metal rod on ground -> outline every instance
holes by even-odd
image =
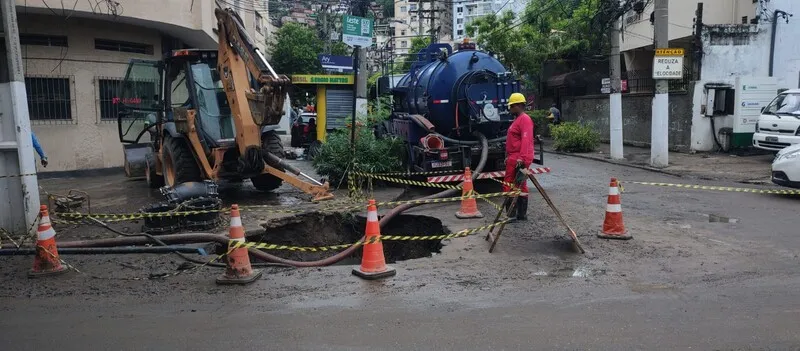
[[[500,226],[497,232],[493,237],[493,239],[491,245],[489,249],[489,253],[492,253],[501,235],[506,223],[511,219],[507,217],[507,218]],[[518,194],[511,199],[511,202],[508,208],[508,213],[510,213],[514,210],[517,200],[520,195]]]
[[[556,208],[554,204],[546,193],[544,189],[540,184],[533,174],[526,169],[522,170],[533,183],[537,189],[562,223],[566,226],[569,231],[574,243],[581,253],[586,253],[579,241],[576,233],[569,225],[560,213],[560,211]]]

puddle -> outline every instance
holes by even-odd
[[[559,277],[582,278],[604,275],[607,273],[605,269],[592,269],[585,267],[579,267],[575,268],[569,267],[565,267],[548,273],[544,272],[537,272],[533,274],[537,276],[543,275],[539,273],[545,273],[544,275],[551,277]]]
[[[266,232],[248,237],[247,241],[262,242],[286,245],[313,247],[353,243],[363,236],[366,223],[366,218],[343,213],[309,213],[300,215],[275,219],[265,224]],[[398,215],[381,230],[382,235],[435,235],[448,233],[448,229],[436,218],[418,215]],[[391,263],[404,260],[430,257],[441,250],[442,246],[440,240],[429,240],[425,241],[383,241],[386,262]],[[334,255],[342,250],[330,252],[269,251],[271,254],[284,258],[303,261],[317,260]],[[362,250],[359,249],[350,257],[339,263],[350,265],[360,263]]]

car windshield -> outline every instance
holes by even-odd
[[[764,110],[764,114],[779,114],[800,115],[800,93],[789,93],[787,94],[779,94]]]

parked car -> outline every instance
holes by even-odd
[[[791,89],[778,94],[768,105],[763,108],[758,120],[753,138],[753,145],[758,148],[775,152],[792,145],[800,143],[800,89]]]
[[[291,147],[299,147],[308,148],[312,142],[314,142],[317,138],[316,123],[316,113],[310,112],[303,112],[293,121],[291,129]]]
[[[779,151],[772,165],[772,182],[779,185],[796,188],[800,188],[800,144],[795,144]]]

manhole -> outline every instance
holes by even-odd
[[[265,224],[265,233],[247,237],[248,242],[260,242],[296,246],[315,247],[353,243],[362,238],[366,224],[366,219],[362,217],[339,213],[309,213],[275,220]],[[429,216],[411,215],[399,215],[380,230],[383,235],[405,235],[414,236],[443,234],[448,232],[440,220]],[[431,257],[433,253],[439,253],[442,247],[440,240],[429,240],[425,241],[383,241],[386,260],[390,263],[404,260]],[[342,250],[330,252],[305,252],[282,250],[284,251],[273,250],[268,252],[279,257],[295,260],[306,261],[318,260],[332,255]],[[359,249],[354,254],[346,263],[351,264],[359,262],[363,250]]]

